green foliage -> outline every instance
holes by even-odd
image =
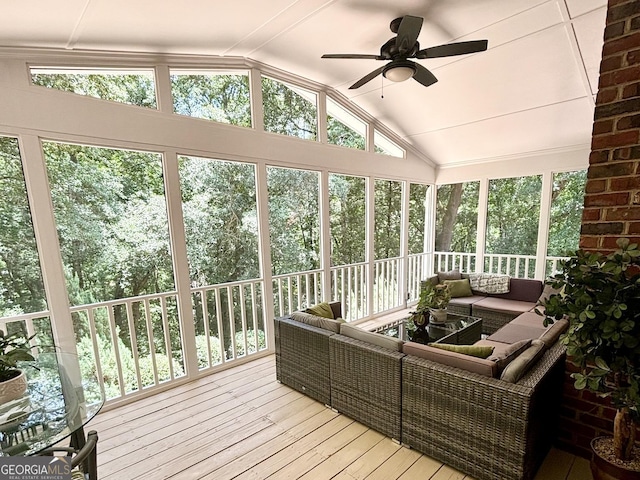
[[[194,286],[204,286],[259,277],[258,223],[256,202],[255,169],[254,165],[198,158],[180,157],[180,172],[184,221],[191,280]]]
[[[562,263],[562,271],[546,282],[560,291],[545,302],[545,326],[566,316],[571,324],[561,340],[567,347],[567,353],[570,359],[580,370],[573,375],[576,389],[587,389],[601,396],[610,398],[616,408],[627,408],[635,419],[639,419],[640,401],[640,275],[638,271],[640,264],[640,251],[636,244],[629,244],[628,239],[619,239],[618,243],[619,249],[608,255],[578,251],[569,259]]]
[[[423,281],[421,284],[421,289],[419,299],[416,310],[420,312],[423,312],[431,308],[436,309],[445,309],[451,299],[451,297],[448,285],[444,284],[439,284],[435,285],[429,281]]]
[[[354,149],[365,150],[366,138],[335,118],[328,116],[327,121],[327,131],[328,143]]]
[[[297,137],[310,140],[317,140],[317,118],[316,95],[298,88],[294,89],[278,81],[262,76],[262,90],[264,113],[264,125],[265,131]]]
[[[256,330],[250,329],[246,331],[247,337],[247,350],[249,354],[266,349],[266,338],[264,330],[257,330],[257,345],[256,342]],[[245,356],[244,333],[241,331],[236,333],[235,337],[236,343],[236,356]]]
[[[47,308],[38,254],[27,196],[17,139],[0,137],[0,191],[2,195],[0,199],[0,317],[46,310]]]
[[[207,339],[205,335],[196,335],[196,346],[198,361],[198,365],[200,369],[209,367],[208,352],[209,348],[207,345]],[[209,336],[211,356],[211,365],[215,365],[222,362],[222,358],[219,338],[214,336]]]
[[[366,201],[365,197],[366,187],[366,180],[362,177],[356,177],[334,174],[330,174],[329,179],[330,224],[331,234],[331,265],[348,265],[365,261],[365,254],[366,244],[365,240],[366,232]]]
[[[375,227],[374,241],[375,259],[379,259],[394,258],[400,256],[400,244],[402,201],[402,182],[396,181],[375,179]]]
[[[50,74],[38,73],[32,74],[32,80],[34,84],[56,89],[118,102],[151,108],[157,108],[153,74],[119,74],[114,72],[113,74],[78,74],[68,73]]]
[[[18,375],[17,361],[34,361],[34,358],[30,352],[32,347],[29,342],[34,337],[25,338],[20,334],[11,334],[7,335],[4,331],[0,330],[0,382],[6,381]]]
[[[564,256],[569,252],[574,251],[578,248],[587,173],[585,170],[570,172],[556,173],[553,178],[552,200],[549,225],[548,242],[548,256]]]
[[[318,269],[320,265],[319,175],[317,172],[273,167],[267,167],[267,177],[269,197],[269,224],[270,228],[272,267],[274,275]]]
[[[408,254],[417,254],[425,252],[427,249],[425,234],[425,227],[426,217],[429,213],[427,211],[427,203],[431,186],[427,185],[411,183],[409,187],[409,213]]]
[[[107,399],[120,397],[119,379],[115,353],[110,340],[99,335],[97,339],[99,357],[103,378],[105,393]],[[131,351],[118,335],[117,339],[119,356],[123,377],[125,393],[138,390],[138,386],[133,356]],[[98,378],[95,357],[91,340],[88,336],[83,336],[77,344],[78,357],[83,378]],[[138,365],[139,364],[142,386],[155,385],[151,355],[139,355]],[[170,379],[169,360],[166,354],[156,353],[155,358],[159,382]],[[173,365],[174,377],[184,376],[184,370],[179,360],[173,359]]]
[[[469,182],[460,184],[451,184],[438,186],[436,204],[436,229],[435,250],[441,252],[475,252],[478,216],[479,182]]]
[[[249,80],[249,75],[204,73],[196,75],[171,75],[171,83],[174,106],[174,111],[179,114],[200,118],[246,127],[251,127],[251,110]]]
[[[486,252],[500,254],[536,255],[536,251],[540,206],[541,184],[541,176],[517,177],[516,178],[496,179],[489,181],[489,192],[486,239]]]

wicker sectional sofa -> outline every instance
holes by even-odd
[[[535,343],[538,347],[525,372],[511,381],[494,377],[488,360],[462,360],[474,364],[470,369],[459,364],[455,352],[445,352],[442,358],[433,356],[432,347],[405,342],[334,321],[323,321],[321,328],[296,314],[275,319],[277,377],[279,381],[400,442],[447,464],[479,480],[531,480],[554,440],[564,372],[564,347],[557,341],[559,326],[552,332],[542,326],[542,317],[529,312],[477,343],[492,346],[498,351],[507,350],[510,345],[535,336],[536,340],[516,358],[525,358]],[[331,304],[334,311],[340,304]]]

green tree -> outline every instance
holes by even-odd
[[[0,137],[0,190],[2,194],[0,201],[0,317],[46,310],[47,306],[38,254],[27,196],[20,154],[17,140],[13,138]]]
[[[120,74],[115,71],[111,73],[92,73],[32,73],[32,80],[34,84],[46,87],[94,97],[106,100],[115,101],[150,108],[157,108],[154,77],[152,73],[128,74]]]
[[[234,74],[219,74],[210,71],[209,73],[185,75],[170,75],[174,108],[175,113],[246,127],[251,127],[251,110],[249,80],[248,75]]]
[[[468,183],[450,184],[438,186],[436,205],[436,227],[435,250],[439,252],[475,252],[477,228],[479,187],[479,182],[466,182]]]
[[[264,113],[264,126],[266,131],[312,140],[317,140],[317,118],[316,95],[299,88],[294,88],[267,77],[262,77],[262,89]]]
[[[401,211],[402,213],[402,182],[376,179],[375,184],[375,231],[374,242],[375,258],[379,259],[394,258],[400,256]]]
[[[489,187],[486,244],[486,253],[506,254],[535,255],[536,251],[540,208],[541,176],[523,177],[490,180]]]
[[[587,174],[586,170],[558,173],[554,174],[549,226],[548,255],[553,256],[563,256],[578,249]]]
[[[348,265],[365,261],[366,237],[366,200],[365,196],[366,184],[366,179],[362,177],[356,177],[334,174],[330,174],[329,179],[330,220],[331,238],[331,264],[335,266]]]

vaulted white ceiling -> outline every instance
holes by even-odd
[[[2,3],[0,19],[0,46],[219,55],[247,57],[334,88],[390,128],[437,164],[442,166],[582,147],[590,143],[593,112],[606,11],[606,0],[290,0],[181,0],[25,0]],[[462,40],[489,39],[488,51],[459,57],[420,60],[440,81],[427,88],[412,80],[396,84],[378,77],[355,91],[347,87],[384,63],[374,60],[320,59],[322,53],[378,53],[381,45],[393,36],[388,22],[406,14],[425,18],[419,40],[421,48]]]

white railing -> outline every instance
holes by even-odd
[[[537,261],[536,257],[532,255],[494,254],[484,254],[484,267],[482,271],[486,273],[496,273],[507,274],[513,277],[531,279],[535,278],[535,273]],[[477,257],[475,253],[451,252],[434,252],[434,271],[442,271],[459,270],[467,273],[476,271],[476,267]],[[546,278],[558,272],[560,268],[560,262],[568,257],[547,256],[545,259],[545,270],[544,277]]]
[[[273,292],[275,316],[278,317],[286,315],[297,310],[301,310],[322,301],[323,297],[323,274],[322,270],[311,270],[313,271],[300,272],[273,276]]]
[[[71,307],[71,311],[74,322],[81,368],[95,368],[95,375],[103,381],[107,401],[129,397],[142,391],[154,388],[185,375],[184,367],[183,341],[177,315],[177,292],[165,292]],[[92,355],[94,363],[88,362],[87,355]]]
[[[419,297],[421,286],[421,282],[426,279],[432,274],[429,269],[429,262],[431,254],[425,253],[408,255],[407,280],[407,300],[410,302],[417,301]]]
[[[520,278],[531,279],[535,278],[536,257],[532,255],[493,254],[484,254],[484,273],[490,273],[505,274],[515,278]]]
[[[365,261],[360,263],[331,267],[331,295],[332,301],[340,301],[343,318],[348,321],[353,321],[367,316],[368,312],[366,299],[367,297],[367,273],[368,269]]]
[[[25,338],[31,338],[30,343],[36,353],[40,347],[53,346],[53,340],[51,328],[50,315],[49,311],[42,311],[28,314],[20,314],[8,317],[0,318],[0,328],[7,334],[19,333]]]
[[[194,308],[194,320],[196,328],[196,344],[199,368],[201,370],[243,357],[249,356],[267,348],[264,320],[264,282],[260,279],[254,279],[209,286],[192,288],[192,300]]]
[[[379,260],[374,261],[373,314],[379,313],[404,305],[404,300],[400,298],[399,281],[405,281],[399,278],[402,259],[401,257]]]
[[[554,275],[561,271],[560,262],[567,260],[570,257],[566,257],[546,256],[546,263],[545,267],[546,277]]]
[[[476,269],[476,253],[448,252],[434,252],[434,272],[441,272],[454,270],[458,270],[462,272],[474,272]]]

